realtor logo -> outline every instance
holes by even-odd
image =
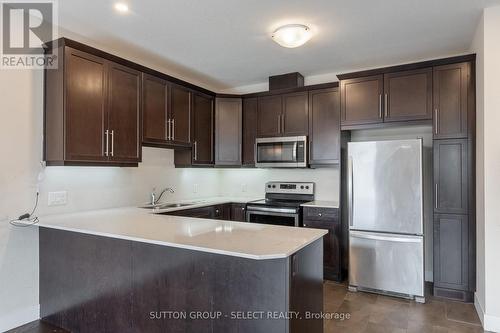
[[[9,1],[1,1],[1,16],[2,20],[1,29],[1,68],[6,69],[10,68],[17,69],[50,68],[57,68],[57,57],[53,54],[45,51],[44,43],[55,40],[57,37],[56,6],[55,2],[50,0],[40,1],[32,1],[28,2],[24,1],[11,0]]]

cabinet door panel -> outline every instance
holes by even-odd
[[[143,142],[166,142],[167,138],[167,118],[167,81],[143,73],[142,94],[143,112]]]
[[[193,128],[194,134],[193,153],[193,164],[206,165],[214,164],[213,151],[213,121],[214,116],[213,107],[213,99],[212,97],[196,93],[193,96],[193,117],[194,124]]]
[[[107,161],[105,154],[105,131],[107,124],[107,98],[106,94],[107,86],[107,63],[104,59],[70,48],[66,46],[66,71],[65,75],[66,83],[66,128],[65,159],[73,161]]]
[[[468,173],[467,152],[467,139],[457,139],[455,140],[434,140],[434,190],[434,211],[440,213],[467,214],[468,202],[468,190],[467,177]]]
[[[241,222],[245,222],[246,220],[246,204],[242,204],[232,203],[231,206],[231,220],[234,221]]]
[[[215,137],[216,135],[215,142],[215,165],[241,165],[241,150],[242,112],[242,100],[238,98],[216,98],[215,123]]]
[[[335,164],[339,162],[340,158],[340,96],[338,88],[328,89],[313,91],[309,92],[309,145],[310,149],[309,154],[309,164]]]
[[[341,109],[342,125],[355,125],[375,123],[383,122],[382,109],[383,79],[383,75],[367,77],[344,80],[340,82],[341,90]]]
[[[435,287],[446,288],[461,290],[468,290],[468,257],[469,246],[468,241],[468,215],[460,215],[436,214],[434,218],[434,283]]]
[[[141,73],[124,66],[114,63],[110,63],[109,70],[109,88],[108,92],[109,96],[109,112],[110,148],[110,160],[125,162],[139,162],[141,153],[140,146],[140,107]]]
[[[255,148],[257,132],[257,106],[258,108],[257,98],[249,98],[243,100],[243,112],[242,121],[243,125],[242,144],[242,164],[245,165],[251,166],[255,164]]]
[[[282,99],[280,95],[276,96],[258,97],[258,137],[269,137],[281,135],[281,126],[282,104]]]
[[[384,91],[385,95],[384,106],[385,113],[384,118],[384,122],[428,119],[432,119],[432,68],[392,73],[384,75]]]
[[[468,91],[470,76],[470,67],[469,63],[455,64],[435,67],[433,73],[434,82],[433,86],[434,116],[434,138],[462,138],[467,137],[467,121]]]
[[[302,92],[300,93],[287,94],[282,96],[283,108],[283,112],[281,120],[281,132],[287,136],[295,136],[308,135],[308,92]]]
[[[189,144],[191,141],[191,130],[190,126],[191,118],[191,92],[183,87],[175,85],[171,85],[170,100],[170,118],[173,124],[172,123],[171,141],[182,144]]]

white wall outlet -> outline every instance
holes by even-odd
[[[194,184],[193,187],[193,193],[198,193],[198,184]]]
[[[66,205],[67,203],[67,191],[60,191],[56,192],[49,192],[48,195],[48,206],[55,206]]]
[[[247,192],[247,184],[243,183],[242,185],[241,183],[241,191],[243,192]]]

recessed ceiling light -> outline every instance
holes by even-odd
[[[118,2],[119,3],[115,3],[114,7],[116,11],[117,11],[121,13],[126,13],[130,10],[129,9],[128,5],[124,3]]]
[[[280,27],[276,30],[274,32],[272,35],[273,40],[283,47],[294,48],[303,45],[313,36],[309,27],[301,24],[289,24]]]

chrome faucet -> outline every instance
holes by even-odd
[[[151,201],[151,205],[156,205],[159,201],[165,192],[169,191],[167,192],[173,193],[175,192],[173,188],[167,187],[161,191],[158,197],[156,197],[155,190],[156,192],[156,188],[153,188],[153,190],[150,195]]]

